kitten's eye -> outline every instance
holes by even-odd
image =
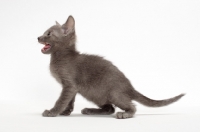
[[[50,36],[51,32],[48,32],[47,36]]]

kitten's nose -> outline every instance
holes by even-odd
[[[38,40],[40,40],[40,37],[38,37]]]

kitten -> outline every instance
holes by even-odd
[[[107,115],[112,114],[116,111],[113,106],[116,106],[125,111],[126,112],[117,112],[115,117],[119,119],[132,118],[136,111],[135,107],[131,101],[134,100],[146,106],[153,107],[159,107],[168,105],[180,99],[185,94],[181,94],[175,97],[169,99],[163,100],[153,100],[143,95],[134,89],[130,82],[121,71],[109,61],[106,60],[101,57],[93,55],[80,54],[76,49],[75,21],[73,17],[69,16],[66,22],[61,26],[57,21],[55,26],[50,27],[42,36],[38,37],[38,42],[44,45],[41,52],[45,54],[51,54],[50,66],[50,70],[52,75],[62,86],[62,91],[60,96],[55,105],[52,109],[43,111],[43,117],[54,117],[59,114],[64,115],[70,115],[73,110],[74,106],[75,97],[77,93],[79,93],[88,100],[94,102],[100,109],[90,108],[86,108],[82,110],[82,114],[92,115],[96,114],[103,115]]]

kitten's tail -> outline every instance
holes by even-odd
[[[151,107],[160,107],[168,105],[177,101],[186,94],[181,94],[177,96],[167,99],[163,100],[154,100],[147,97],[136,91],[134,91],[134,97],[133,99],[138,102],[146,106]]]

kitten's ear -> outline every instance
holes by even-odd
[[[68,34],[70,32],[74,30],[75,26],[75,22],[74,18],[70,15],[67,20],[62,26],[62,29],[64,34]]]
[[[57,22],[56,20],[56,25],[58,26],[62,26]]]

